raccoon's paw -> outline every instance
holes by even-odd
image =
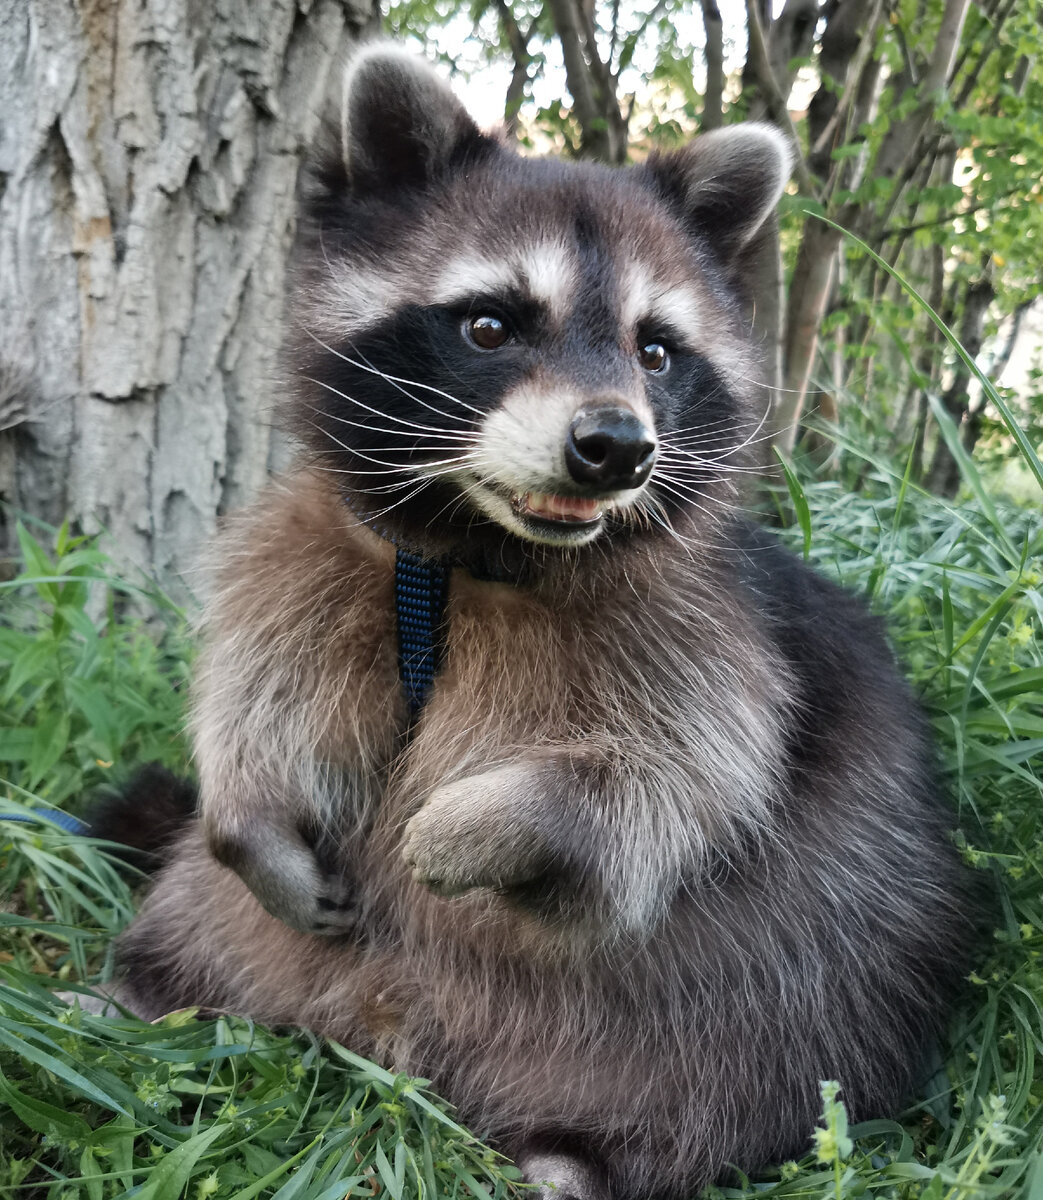
[[[534,1151],[520,1156],[518,1162],[526,1183],[543,1185],[529,1194],[532,1200],[608,1200],[608,1194],[598,1172],[586,1161],[570,1154]]]
[[[435,893],[449,898],[475,888],[505,889],[527,883],[546,873],[551,861],[550,849],[534,817],[532,774],[523,767],[507,766],[437,787],[406,825],[402,853],[416,880]]]
[[[211,851],[218,860],[235,871],[265,909],[273,916],[296,930],[326,936],[338,936],[352,931],[358,922],[358,906],[351,887],[339,873],[324,868],[314,850],[295,827],[263,821],[253,827],[248,836],[227,837],[208,829],[208,841]]]

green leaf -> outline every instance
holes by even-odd
[[[805,560],[809,559],[812,541],[812,528],[810,510],[802,484],[778,446],[774,446],[773,450],[782,467],[796,516],[803,534],[803,552]]]
[[[81,1181],[86,1184],[88,1200],[103,1200],[104,1194],[104,1187],[99,1167],[92,1148],[88,1145],[82,1152],[79,1165]]]
[[[317,1137],[292,1157],[276,1164],[269,1172],[247,1187],[235,1193],[229,1200],[252,1200],[288,1171],[309,1152],[317,1148],[322,1138]],[[276,1195],[284,1198],[295,1195],[293,1190],[287,1191],[288,1185],[284,1185]],[[305,1177],[305,1183],[313,1171],[316,1160],[317,1149],[310,1160],[310,1166]],[[301,1175],[309,1167],[306,1163],[296,1174]],[[247,1146],[243,1150],[251,1148]]]
[[[30,787],[36,788],[68,747],[71,728],[70,716],[66,711],[50,714],[48,719],[41,720],[35,728],[29,761]]]
[[[57,599],[57,587],[51,582],[42,582],[55,573],[54,565],[37,542],[22,523],[18,522],[16,532],[25,565],[23,574],[19,576],[19,582],[32,584],[43,599],[53,602]]]
[[[0,762],[24,762],[28,760],[32,751],[34,732],[31,728],[0,728]]]
[[[0,1041],[25,1059],[45,1069],[62,1081],[76,1093],[99,1104],[108,1110],[126,1114],[127,1110],[114,1099],[67,1063],[61,1061],[31,1042],[13,1036],[5,1030],[0,1029]]]
[[[174,1149],[165,1154],[159,1162],[151,1171],[144,1185],[134,1193],[134,1200],[180,1200],[197,1164],[216,1140],[232,1128],[229,1122],[219,1122],[189,1138]]]
[[[64,1109],[53,1106],[37,1098],[28,1096],[16,1088],[0,1070],[0,1097],[28,1127],[41,1134],[67,1141],[83,1142],[91,1137],[91,1129],[81,1117]]]
[[[52,680],[55,670],[55,645],[49,635],[42,635],[37,639],[28,644],[12,664],[2,699],[7,704],[29,680],[39,681],[40,677]]]

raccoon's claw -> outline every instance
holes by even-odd
[[[328,936],[333,936],[345,933],[355,928],[359,918],[359,906],[356,898],[342,879],[336,876],[327,875],[322,877],[322,891],[314,897],[318,918],[310,928],[311,932]]]
[[[235,870],[259,902],[271,915],[298,930],[325,936],[342,935],[355,929],[358,919],[358,907],[351,888],[341,875],[323,868],[314,851],[295,828],[271,823],[254,828],[248,838],[219,838],[211,831],[209,835],[210,848],[219,861]]]

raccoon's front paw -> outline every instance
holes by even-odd
[[[558,1152],[537,1151],[524,1151],[517,1159],[526,1183],[543,1185],[536,1190],[526,1193],[534,1200],[607,1200],[607,1191],[600,1172],[589,1162],[569,1154]]]
[[[230,836],[208,829],[208,844],[215,857],[237,873],[264,908],[273,916],[299,931],[328,936],[342,935],[354,929],[358,919],[357,903],[350,887],[340,874],[324,868],[313,849],[296,828],[271,821],[260,821],[246,835]]]
[[[450,897],[480,887],[503,889],[527,883],[546,873],[551,864],[551,852],[537,821],[533,773],[523,767],[508,766],[440,786],[432,792],[424,805],[407,823],[401,852],[415,879],[439,895]]]

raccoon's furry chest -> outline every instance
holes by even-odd
[[[672,579],[660,577],[637,592],[625,581],[607,593],[588,596],[581,591],[555,604],[506,586],[481,583],[455,571],[449,606],[446,655],[430,698],[396,770],[422,795],[438,782],[519,754],[579,742],[622,759],[658,763],[663,772],[676,772],[679,805],[687,806],[688,820],[706,823],[708,835],[745,810],[762,820],[781,752],[780,726],[789,700],[785,666],[770,659],[763,632],[734,611],[734,598],[711,584],[697,587],[682,569]]]

